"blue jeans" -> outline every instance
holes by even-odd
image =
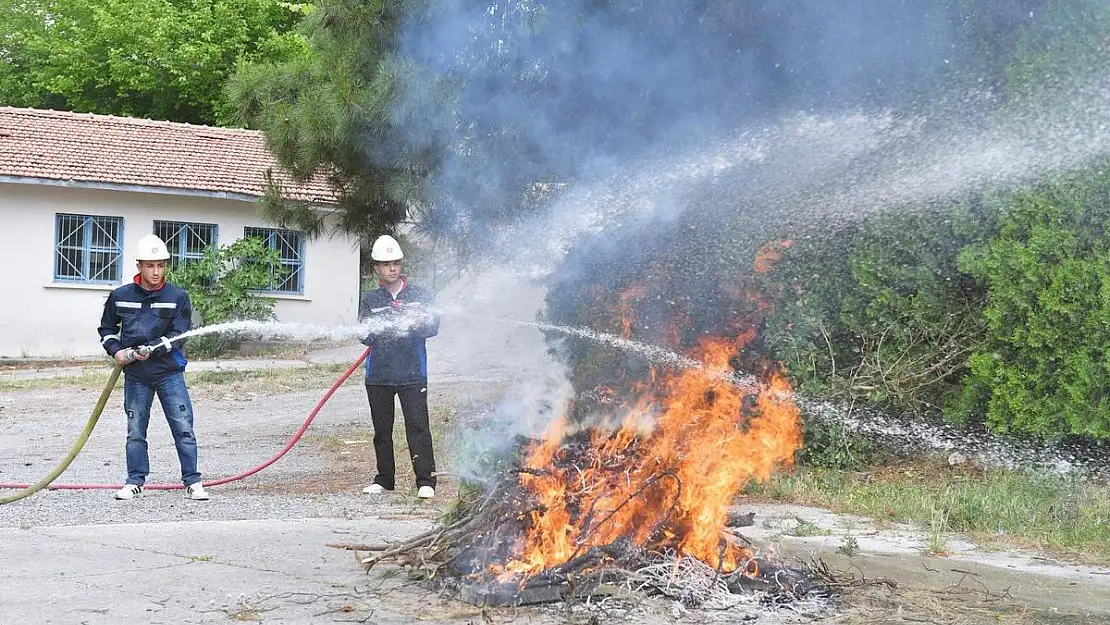
[[[197,446],[193,428],[193,411],[183,372],[168,376],[153,386],[125,376],[124,391],[124,406],[127,416],[126,460],[128,473],[126,484],[143,485],[149,472],[149,458],[146,438],[153,398],[157,394],[171,431],[181,467],[182,481],[185,486],[201,481],[197,468]]]

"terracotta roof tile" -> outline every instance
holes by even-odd
[[[288,195],[297,199],[322,203],[335,202],[336,194],[320,176],[305,184],[295,183],[283,173],[265,144],[264,135],[257,131],[211,127],[172,122],[35,109],[0,107],[0,176],[25,177],[239,194],[258,197],[263,194],[265,171],[270,167]]]

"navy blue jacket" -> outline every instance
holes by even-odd
[[[165,338],[172,338],[191,329],[192,306],[185,290],[168,283],[154,291],[147,291],[140,286],[136,275],[135,283],[122,286],[112,291],[107,299],[98,331],[105,351],[112,357],[122,348],[133,348],[157,343]],[[147,384],[155,384],[170,375],[184,371],[187,362],[181,348],[186,338],[172,343],[168,349],[163,345],[154,350],[147,360],[134,362],[124,367],[124,374]]]
[[[363,344],[373,348],[366,362],[365,384],[369,385],[396,386],[427,383],[427,362],[426,339],[438,334],[439,316],[421,307],[434,304],[434,296],[431,292],[416,286],[409,286],[403,277],[404,285],[395,298],[384,286],[366,294],[361,303],[359,315],[360,319],[372,318],[380,315],[404,315],[417,322],[415,326],[400,334],[390,332],[372,333],[363,340]]]

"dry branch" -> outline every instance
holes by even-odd
[[[327,543],[326,546],[339,549],[361,551],[384,551],[391,547],[387,544],[355,544],[332,542],[334,543]]]
[[[673,479],[675,486],[667,491],[674,508],[683,485],[672,471],[664,470],[646,480],[620,503],[594,518],[595,510],[580,510],[585,530],[578,538],[576,549],[567,560],[530,577],[501,577],[497,575],[519,549],[519,541],[533,521],[531,512],[544,513],[531,494],[520,485],[516,470],[487,490],[472,492],[460,499],[450,522],[394,545],[333,543],[329,546],[369,553],[359,560],[367,571],[380,562],[391,561],[408,570],[410,576],[459,593],[465,600],[484,605],[510,605],[523,602],[597,598],[618,593],[632,597],[663,597],[685,608],[700,606],[723,609],[737,601],[753,602],[752,589],[777,601],[790,601],[803,596],[822,581],[804,571],[760,563],[752,568],[771,572],[766,579],[753,578],[746,565],[737,571],[721,570],[680,554],[666,528],[674,510],[651,530],[649,544],[637,545],[622,537],[604,545],[590,544],[590,534],[610,522],[616,513],[636,498],[652,496],[652,490]],[[722,554],[730,540],[750,543],[732,527],[721,527]],[[728,525],[752,525],[753,514],[731,516]]]

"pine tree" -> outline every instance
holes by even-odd
[[[312,54],[283,64],[244,65],[228,83],[227,92],[239,120],[265,131],[268,144],[284,168],[301,180],[323,175],[340,196],[335,219],[330,226],[353,234],[368,235],[391,231],[411,213],[418,213],[423,205],[422,183],[432,166],[430,149],[413,149],[407,145],[394,120],[394,93],[404,67],[397,54],[397,40],[405,3],[395,0],[333,0],[321,3],[299,28],[312,48]],[[271,179],[264,209],[274,222],[297,227],[312,236],[322,234],[330,225],[324,214],[283,196],[281,185]]]

